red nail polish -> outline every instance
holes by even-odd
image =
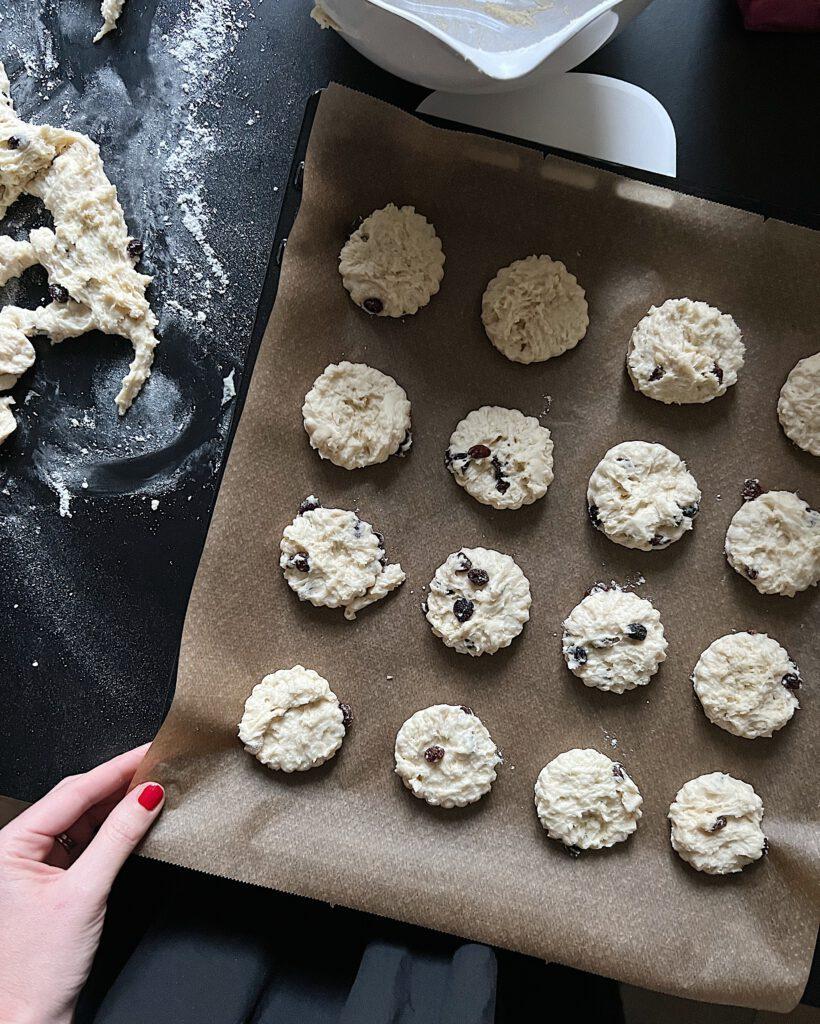
[[[138,802],[148,811],[154,810],[162,800],[164,795],[164,791],[162,785],[152,783],[145,786],[138,798]]]

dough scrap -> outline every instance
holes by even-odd
[[[646,551],[668,546],[692,529],[694,519],[699,512],[701,493],[695,480],[680,457],[662,445],[643,441],[628,441],[616,445],[607,452],[590,477],[587,495],[589,516],[592,523],[613,541],[626,547]]]
[[[568,667],[586,686],[617,693],[648,684],[666,657],[667,643],[658,612],[649,601],[633,593],[614,587],[596,587],[574,608],[563,624],[562,650]]]
[[[820,582],[820,514],[791,491],[767,491],[742,505],[732,518],[725,539],[725,552],[730,565],[742,576],[752,582],[759,592],[790,597]]]
[[[344,716],[338,700],[326,680],[314,671],[297,665],[290,669],[280,670],[266,676],[253,689],[245,704],[245,710],[239,726],[239,738],[245,750],[269,768],[286,772],[303,771],[318,766],[334,756],[340,747],[345,735]]]
[[[751,785],[726,773],[715,772],[690,780],[679,791],[670,807],[668,816],[671,822],[671,843],[674,850],[695,869],[706,873],[719,875],[738,872],[767,852],[768,844],[761,828],[763,803]]]
[[[497,776],[496,767],[502,761],[487,729],[476,715],[464,707],[440,704],[416,712],[400,727],[395,744],[395,770],[407,788],[429,804],[446,808],[459,807],[475,802],[488,792]]]
[[[322,457],[345,469],[354,469],[384,462],[393,454],[406,454],[412,443],[410,428],[410,405],[405,392],[393,378],[365,364],[345,362],[330,364],[316,380],[304,400],[302,414],[311,445]]]
[[[692,674],[694,689],[709,720],[734,735],[746,738],[769,737],[788,723],[800,705],[795,692],[800,686],[800,672],[783,647],[765,633],[738,632],[717,638],[701,655]]]
[[[391,202],[385,208],[372,212],[351,235],[341,250],[339,261],[339,269],[344,285],[354,302],[372,315],[398,317],[416,313],[418,309],[428,304],[432,295],[438,292],[443,275],[445,258],[440,241],[433,226],[411,206],[397,207]]]
[[[525,415],[518,410],[494,406],[482,406],[461,420],[451,435],[444,463],[460,485],[479,502],[501,509],[515,509],[534,502],[545,495],[553,477],[553,443],[548,429],[540,424],[536,418]]]
[[[528,619],[532,602],[529,582],[520,568],[510,556],[491,549],[479,548],[463,548],[450,556],[435,572],[423,610],[435,636],[457,652],[475,657],[485,654],[492,654],[508,646],[521,632]]]
[[[744,364],[745,348],[740,330],[732,317],[701,301],[682,298],[666,300],[660,307],[652,306],[633,331],[628,347],[627,368],[635,389],[656,400],[668,404],[704,403],[724,394],[737,380],[739,371]]]
[[[102,0],[101,5],[101,15],[103,19],[103,25],[92,39],[94,43],[98,42],[107,34],[114,29],[124,6],[125,0]]]
[[[534,790],[536,808],[540,822],[549,836],[579,850],[608,848],[627,839],[637,828],[643,801],[638,788],[622,766],[596,750],[575,748],[562,753],[549,762],[539,774]]]
[[[482,299],[482,321],[491,343],[510,360],[526,364],[543,361],[555,357],[572,348],[585,336],[589,322],[588,309],[584,291],[562,263],[544,255],[531,255],[500,270],[487,286]]]
[[[820,456],[820,352],[799,361],[790,372],[781,390],[777,406],[778,418],[785,433],[790,440],[804,450],[815,456]]]

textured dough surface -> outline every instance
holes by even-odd
[[[733,318],[702,301],[681,298],[667,300],[659,307],[652,306],[633,331],[628,347],[627,368],[634,387],[647,396],[667,404],[704,403],[724,394],[735,383],[744,361],[745,351],[741,333]]]
[[[766,839],[761,828],[764,805],[752,786],[725,773],[715,772],[690,780],[679,791],[670,807],[668,816],[671,822],[671,844],[676,852],[697,870],[710,874],[735,873],[764,854],[767,848]]]
[[[469,413],[456,427],[450,438],[444,463],[460,485],[479,502],[501,509],[517,509],[544,496],[553,478],[553,443],[548,429],[540,424],[536,418],[525,415],[518,410],[494,406],[484,406]],[[471,452],[478,445],[489,449],[489,455],[480,452],[477,458]]]
[[[302,414],[311,445],[322,457],[345,469],[355,469],[383,462],[401,449],[403,454],[410,447],[410,405],[405,392],[393,378],[365,364],[344,361],[337,364],[330,364],[316,380],[304,400]]]
[[[662,445],[643,441],[628,441],[616,445],[607,452],[590,477],[587,496],[591,522],[613,541],[626,547],[647,550],[668,546],[693,528],[693,521],[699,510],[701,493],[695,480],[680,457]]]
[[[535,784],[535,804],[540,822],[550,837],[561,840],[564,844],[581,850],[606,848],[625,840],[636,830],[643,801],[638,788],[621,765],[596,750],[576,748],[560,754],[542,769]]]
[[[458,652],[475,656],[490,654],[510,645],[528,620],[532,601],[529,582],[520,568],[510,556],[491,549],[479,548],[463,548],[453,554],[438,568],[429,588],[429,593],[424,606],[425,614],[434,634]],[[474,582],[470,576],[484,572],[488,578],[486,583]]]
[[[288,772],[309,770],[332,758],[341,745],[345,735],[343,716],[338,700],[326,680],[314,671],[297,665],[290,669],[280,670],[266,676],[253,689],[245,704],[245,710],[239,726],[239,738],[247,752],[268,767]]]
[[[103,24],[99,30],[93,38],[93,42],[98,42],[107,34],[115,28],[119,17],[124,7],[125,0],[102,0],[101,5],[101,15],[103,19]]]
[[[660,665],[666,658],[667,643],[658,612],[649,601],[633,593],[614,588],[596,588],[577,605],[563,623],[563,654],[569,668],[587,686],[618,693],[648,684]]]
[[[779,421],[788,438],[804,450],[815,456],[820,455],[820,352],[799,361],[790,372],[781,390],[777,407]]]
[[[785,491],[768,491],[741,506],[732,518],[725,539],[725,551],[728,561],[736,571],[750,581],[762,593],[793,597],[797,593],[817,584],[820,579],[820,515],[794,493]]]
[[[794,691],[800,687],[800,672],[781,645],[764,633],[739,632],[716,639],[701,655],[692,674],[694,689],[709,720],[732,734],[746,738],[771,737],[773,732],[785,726],[800,706]]]
[[[397,207],[391,203],[366,218],[343,246],[339,260],[339,269],[344,285],[354,302],[374,315],[396,317],[412,314],[427,304],[440,287],[445,259],[441,243],[433,226],[411,206]]]
[[[400,727],[395,744],[395,771],[414,795],[433,805],[448,808],[464,806],[478,800],[489,791],[497,775],[496,766],[502,761],[487,729],[476,715],[463,707],[440,704],[416,712]]]
[[[280,565],[288,584],[301,600],[315,605],[333,608],[344,607],[345,619],[355,619],[357,612],[398,587],[406,578],[400,564],[387,565],[382,540],[370,524],[360,519],[354,512],[340,509],[316,507],[300,514],[285,528],[280,546]]]

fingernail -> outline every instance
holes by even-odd
[[[143,789],[138,797],[138,803],[148,811],[152,811],[157,807],[164,797],[164,791],[161,785],[153,783],[149,783]]]

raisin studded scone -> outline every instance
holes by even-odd
[[[534,790],[536,810],[540,821],[549,836],[577,850],[608,848],[625,840],[636,830],[643,801],[638,788],[622,766],[596,750],[576,748],[562,753],[549,762],[539,774]]]
[[[745,348],[740,330],[732,317],[701,301],[681,298],[667,300],[659,307],[652,306],[633,331],[628,347],[627,362],[628,373],[636,389],[649,397],[666,404],[704,403],[724,394],[737,380],[738,373],[744,363]]]
[[[709,720],[734,735],[746,738],[769,737],[788,723],[800,705],[796,695],[801,683],[800,672],[783,647],[765,633],[739,632],[719,637],[701,655],[691,675],[694,689]]]
[[[371,315],[397,317],[412,314],[427,304],[440,287],[445,259],[441,243],[433,226],[411,206],[398,207],[391,203],[368,216],[352,234],[341,250],[339,261],[339,269],[343,282],[353,301]]]
[[[455,428],[445,455],[445,465],[464,489],[479,502],[501,509],[517,509],[544,496],[553,478],[553,443],[548,429],[540,424],[536,418],[525,415],[518,410],[494,406],[483,406],[468,414]]]
[[[748,480],[744,487],[744,503],[732,517],[725,539],[725,552],[730,565],[742,576],[750,581],[760,593],[793,597],[797,593],[817,584],[820,579],[820,515],[794,493],[786,491],[763,491],[756,480]]]
[[[820,456],[820,351],[799,361],[790,372],[780,392],[777,408],[779,421],[785,433],[793,443],[813,455]]]
[[[423,609],[434,634],[448,646],[461,653],[477,656],[494,653],[507,646],[519,635],[528,619],[532,601],[529,582],[520,568],[510,556],[490,549],[480,548],[463,548],[452,555],[436,570]]]
[[[692,528],[700,507],[701,493],[695,480],[679,456],[662,445],[643,441],[628,441],[616,445],[607,452],[590,477],[587,495],[589,518],[593,525],[613,541],[626,547],[648,551],[667,546],[677,540]]]
[[[468,707],[438,704],[416,712],[400,727],[395,744],[395,770],[407,788],[429,804],[446,808],[460,807],[477,801],[489,791],[497,775],[496,767],[502,761],[487,729],[475,714]]]
[[[352,716],[348,706],[340,703],[325,679],[313,670],[297,665],[290,669],[280,670],[266,676],[253,689],[245,704],[244,714],[239,725],[239,738],[245,750],[267,767],[285,772],[304,771],[317,766],[332,758],[341,745]]]
[[[768,851],[768,844],[761,827],[763,815],[763,803],[751,785],[726,773],[715,772],[690,780],[678,792],[668,814],[671,824],[671,845],[680,857],[697,870],[714,875],[733,874],[763,856]]]
[[[280,545],[280,566],[288,584],[302,601],[331,608],[343,607],[345,619],[353,620],[361,609],[381,599],[404,582],[406,577],[400,564],[388,564],[384,547],[384,538],[352,511],[322,507],[312,494],[302,504],[299,512],[290,525],[285,528]]]
[[[533,255],[502,268],[488,285],[482,299],[482,321],[490,341],[504,356],[513,361],[526,364],[543,361],[555,357],[572,348],[585,336],[589,322],[588,309],[584,291],[562,262],[553,260],[547,255]]]
[[[345,469],[356,469],[383,462],[395,454],[406,454],[412,443],[410,424],[410,403],[405,392],[393,378],[365,364],[343,361],[337,364],[330,364],[316,380],[305,398],[302,410],[304,425],[312,446],[322,457]]]
[[[563,624],[562,650],[568,667],[586,686],[617,693],[648,684],[666,657],[667,642],[658,612],[649,601],[633,593],[609,586],[597,586],[574,608]]]

